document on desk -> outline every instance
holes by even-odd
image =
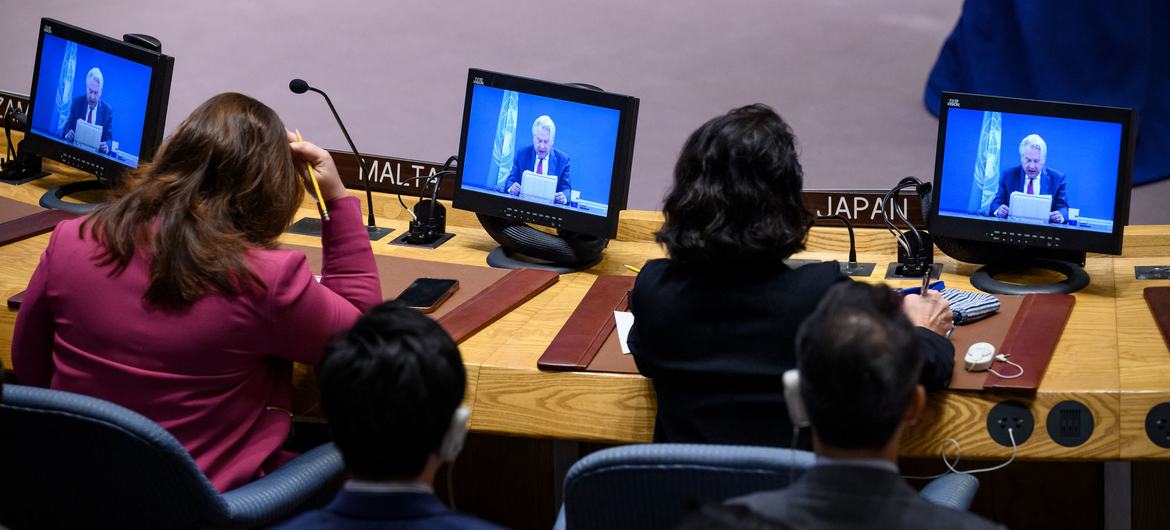
[[[628,339],[629,333],[634,323],[634,315],[626,311],[614,311],[614,315],[617,331],[618,331],[621,348],[623,354],[631,354],[628,344]]]

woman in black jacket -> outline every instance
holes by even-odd
[[[782,261],[802,249],[813,218],[801,201],[802,173],[791,128],[771,109],[761,103],[736,109],[708,121],[688,138],[676,165],[674,184],[664,203],[665,223],[656,236],[671,257],[648,262],[640,272],[630,298],[635,321],[629,340],[639,371],[653,381],[657,395],[656,441],[788,446],[792,431],[782,394],[781,374],[795,366],[794,346],[797,328],[833,284],[850,279],[842,274],[836,261],[790,268]],[[906,296],[902,304],[928,357],[920,380],[929,389],[945,388],[952,375],[954,348],[943,335],[952,323],[947,302],[936,294]]]

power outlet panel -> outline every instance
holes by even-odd
[[[1170,448],[1170,403],[1163,402],[1152,407],[1146,417],[1146,429],[1147,435],[1154,444],[1163,448]]]
[[[1089,408],[1079,401],[1069,400],[1058,403],[1052,408],[1047,417],[1046,425],[1048,433],[1052,440],[1063,447],[1077,447],[1088,441],[1092,434],[1094,427],[1094,418]]]
[[[1034,429],[1034,417],[1027,406],[1017,401],[1005,401],[997,404],[989,412],[987,418],[987,427],[990,437],[998,443],[1006,447],[1011,447],[1013,437],[1016,446],[1020,446],[1029,439]],[[1011,431],[1009,436],[1009,427]]]

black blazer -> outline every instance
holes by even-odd
[[[767,270],[709,269],[658,259],[645,264],[630,295],[630,308],[636,317],[628,341],[640,372],[652,380],[658,397],[654,439],[659,442],[743,444],[787,447],[791,444],[792,428],[783,399],[782,373],[795,367],[795,340],[797,329],[833,284],[850,279],[840,273],[837,261],[807,265],[793,270],[785,266]],[[955,352],[949,340],[923,328],[916,329],[928,358],[920,381],[929,389],[943,388],[950,382]],[[807,438],[799,446],[808,448]]]
[[[762,492],[729,500],[727,504],[745,506],[765,519],[778,522],[792,528],[843,529],[876,529],[929,530],[941,528],[960,530],[989,530],[1003,528],[974,514],[934,504],[920,496],[899,476],[891,471],[862,466],[861,465],[816,465],[787,489]]]

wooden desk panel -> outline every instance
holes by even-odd
[[[9,297],[25,290],[44,250],[48,245],[50,234],[46,233],[27,239],[0,247],[0,295],[6,301]],[[11,341],[17,312],[6,307],[0,311],[0,360],[5,368],[11,369]]]
[[[1034,396],[1006,393],[945,392],[932,395],[928,401],[928,407],[921,421],[906,432],[900,452],[901,456],[910,456],[926,458],[938,457],[943,449],[953,456],[955,447],[945,441],[951,437],[961,444],[962,458],[1005,459],[1011,455],[1011,449],[998,444],[987,434],[986,421],[988,412],[1001,401],[1018,401],[1028,406],[1035,422],[1033,431],[1029,438],[1018,446],[1017,459],[1087,460],[1109,460],[1118,458],[1119,422],[1117,396],[1115,392],[1056,392],[1040,391]],[[1095,425],[1093,433],[1089,440],[1081,446],[1070,448],[1056,444],[1047,433],[1047,416],[1054,405],[1067,400],[1075,400],[1087,406],[1093,413]]]
[[[1115,259],[1115,277],[1117,286],[1116,317],[1118,331],[1120,408],[1122,419],[1120,456],[1124,459],[1170,458],[1170,450],[1159,447],[1150,441],[1145,431],[1145,419],[1150,409],[1157,404],[1170,402],[1170,352],[1157,327],[1142,292],[1145,287],[1170,286],[1170,280],[1139,281],[1134,278],[1134,265],[1170,264],[1170,258]]]
[[[1170,227],[1128,227],[1126,253],[1138,261],[1091,255],[1087,268],[1094,279],[1090,287],[1077,295],[1077,305],[1037,395],[1022,397],[999,393],[946,392],[931,396],[925,419],[907,433],[903,452],[908,456],[936,457],[945,438],[954,437],[962,443],[964,457],[1005,459],[1011,451],[991,441],[985,430],[985,413],[1001,399],[1017,399],[1030,405],[1037,423],[1031,438],[1020,447],[1019,459],[1059,459],[1170,458],[1170,454],[1144,440],[1144,416],[1151,404],[1170,400],[1170,357],[1149,316],[1139,289],[1156,282],[1132,282],[1132,264],[1170,261],[1136,257],[1170,255]],[[467,402],[475,406],[470,425],[474,431],[539,437],[616,442],[646,442],[652,438],[655,403],[651,382],[637,375],[586,373],[540,372],[535,363],[599,274],[632,274],[623,265],[638,266],[665,253],[652,239],[662,220],[661,212],[622,212],[618,239],[611,242],[604,260],[590,271],[570,275],[460,345],[468,371]],[[486,254],[497,245],[482,230],[473,214],[448,208],[448,230],[458,235],[436,251],[386,245],[404,230],[409,217],[393,196],[375,195],[375,211],[380,225],[396,228],[391,236],[373,244],[375,253],[484,266]],[[1046,415],[1053,405],[1069,398],[1081,401],[1092,409],[1097,427],[1086,445],[1066,449],[1053,443],[1045,431]],[[47,234],[0,248],[0,295],[9,296],[23,290],[48,240]],[[887,231],[869,229],[856,232],[861,261],[878,262],[874,275],[862,281],[877,282],[897,250]],[[809,259],[843,259],[848,249],[848,234],[843,228],[817,227],[812,230],[806,252],[795,257]],[[46,168],[59,174],[18,187],[0,185],[0,195],[35,203],[47,187],[83,177],[72,170],[49,162]],[[969,276],[977,267],[936,255],[946,266],[943,278],[949,286],[970,289]],[[15,312],[3,310],[0,314],[0,357],[10,367],[10,344]],[[298,400],[308,410],[314,405],[314,384],[308,367],[297,367]],[[318,238],[285,234],[281,241],[304,245],[317,244]],[[306,202],[299,216],[317,216],[313,204]],[[915,285],[917,281],[891,282],[896,287]],[[405,198],[409,207],[416,199]]]

